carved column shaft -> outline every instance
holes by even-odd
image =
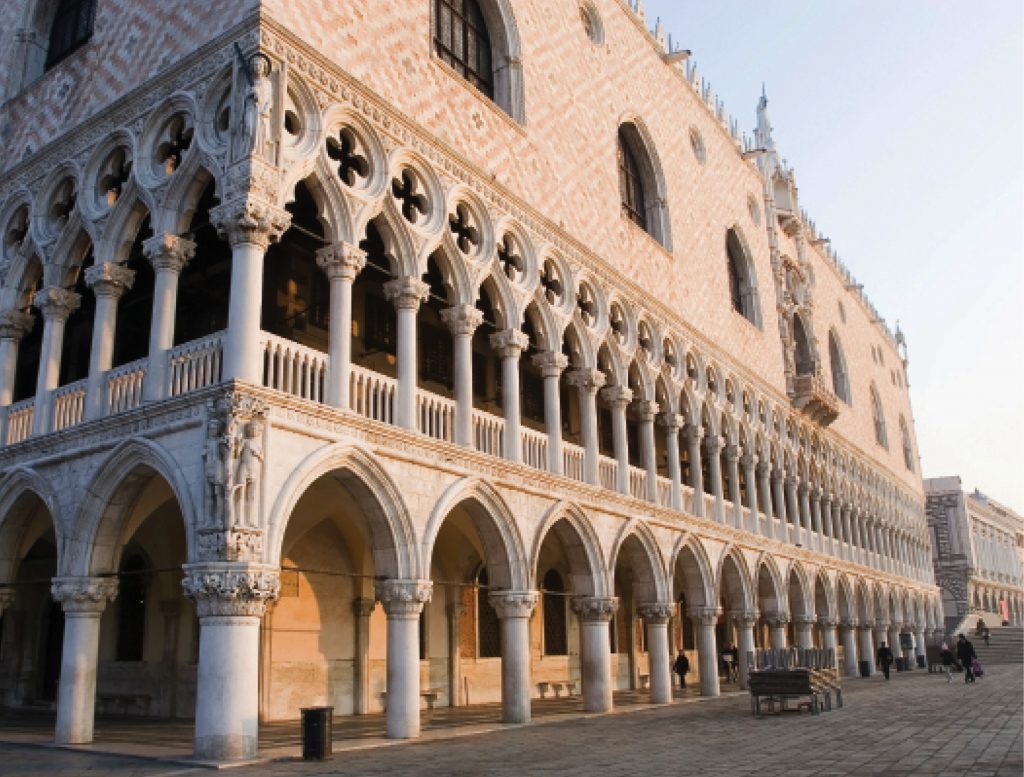
[[[453,338],[453,378],[455,404],[454,441],[458,444],[472,447],[473,442],[472,423],[473,397],[472,349],[472,336],[483,320],[483,314],[475,307],[467,304],[443,310],[441,316],[451,331]]]
[[[570,385],[578,387],[581,419],[581,428],[584,451],[584,481],[593,485],[599,485],[599,473],[598,462],[599,458],[596,395],[597,391],[604,385],[606,379],[603,373],[597,370],[581,369],[569,373],[568,378]]]
[[[351,365],[352,321],[352,289],[354,281],[365,265],[366,253],[354,245],[339,243],[319,250],[316,256],[318,266],[327,274],[330,290],[329,341],[328,352],[328,370],[326,392],[327,404],[348,410],[351,398],[349,398]]]
[[[545,426],[548,442],[548,470],[555,474],[563,474],[564,469],[563,460],[560,384],[561,375],[568,365],[568,358],[560,352],[550,351],[534,355],[534,363],[541,371],[544,384],[544,406]]]
[[[117,304],[122,295],[133,286],[135,275],[134,271],[116,263],[100,262],[85,270],[86,283],[92,288],[96,300],[84,414],[86,421],[104,416],[107,410],[106,373],[111,369],[116,335]]]
[[[62,288],[51,287],[42,290],[35,295],[35,304],[41,311],[44,322],[43,336],[35,398],[35,407],[33,419],[33,434],[44,434],[53,430],[53,392],[57,388],[59,381],[63,341],[66,322],[71,315],[80,305],[80,295]]]
[[[170,388],[168,353],[173,346],[179,277],[184,267],[194,257],[196,244],[179,236],[160,233],[143,242],[143,253],[152,265],[155,274],[153,304],[149,341],[148,362],[143,388],[144,400],[151,401],[161,399],[168,395]]]
[[[386,733],[389,738],[413,738],[418,736],[420,731],[419,620],[424,606],[432,596],[432,582],[425,580],[406,580],[390,579],[375,582],[376,596],[381,603],[387,616],[387,690]]]
[[[501,360],[502,380],[502,398],[505,422],[504,445],[504,454],[506,459],[515,462],[522,461],[522,444],[520,428],[520,394],[519,365],[521,354],[529,345],[528,336],[520,330],[510,329],[491,334],[490,344]]]
[[[417,430],[416,409],[417,371],[417,315],[420,304],[428,298],[429,286],[418,278],[404,277],[384,283],[385,296],[396,308],[397,351],[396,366],[398,387],[395,402],[395,425],[411,430]]]
[[[529,618],[538,600],[538,593],[534,591],[518,592],[500,591],[489,594],[489,601],[496,611],[501,623],[501,636],[502,656],[501,660],[503,723],[528,723],[531,717],[530,690],[530,663]]]
[[[613,707],[610,652],[609,623],[618,607],[618,599],[606,597],[576,597],[571,600],[571,604],[579,619],[581,627],[583,696],[584,710],[591,712],[609,712]]]

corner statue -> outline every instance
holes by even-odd
[[[247,85],[243,100],[242,123],[242,149],[251,151],[255,156],[265,159],[269,158],[272,140],[270,127],[273,97],[273,88],[269,77],[271,70],[271,61],[265,54],[257,53],[248,60],[246,73]]]

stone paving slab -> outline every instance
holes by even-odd
[[[323,763],[306,763],[293,758],[231,769],[232,777],[267,775],[314,777],[330,775],[431,775],[517,777],[528,775],[638,777],[649,774],[698,775],[709,777],[855,777],[1020,777],[1024,772],[1024,679],[1019,665],[989,666],[987,678],[968,686],[958,677],[949,685],[943,675],[923,672],[895,673],[889,683],[878,677],[844,683],[844,708],[814,716],[803,712],[753,719],[745,694],[660,708],[637,708],[630,713],[566,719],[558,716],[524,727],[493,727],[478,735],[459,730],[456,738],[435,732],[433,739],[374,747],[366,742]],[[71,776],[164,777],[210,773],[187,765],[0,742],[0,774],[15,777]]]

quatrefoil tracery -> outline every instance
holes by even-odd
[[[418,191],[420,186],[417,176],[410,169],[403,169],[400,175],[392,180],[392,195],[400,204],[401,211],[405,219],[411,224],[415,224],[420,216],[426,216],[428,205],[427,197]]]
[[[338,163],[337,174],[344,184],[349,187],[354,187],[359,179],[364,179],[368,177],[370,172],[370,165],[367,156],[362,152],[363,146],[356,134],[350,128],[343,128],[339,132],[337,137],[329,137],[326,142],[326,150],[329,157]]]

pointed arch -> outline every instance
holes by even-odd
[[[752,255],[742,231],[738,225],[734,225],[727,230],[725,244],[727,264],[728,282],[732,307],[741,315],[757,327],[762,328],[762,322],[757,278]]]
[[[795,616],[799,615],[808,617],[814,615],[813,589],[808,579],[806,571],[799,562],[793,562],[790,567],[787,577],[787,593],[790,615]]]
[[[755,597],[748,567],[741,551],[735,545],[730,545],[720,556],[715,576],[717,596],[716,601],[720,601],[725,594],[725,589],[729,587],[733,596],[737,593],[735,589],[738,585],[742,600],[728,601],[729,608],[733,610],[753,610],[755,606]]]
[[[830,368],[832,378],[833,390],[837,397],[848,405],[852,405],[852,400],[850,388],[849,372],[844,352],[837,332],[833,327],[829,332],[829,346]]]
[[[616,565],[620,558],[627,560],[634,572],[639,574],[634,579],[634,587],[640,602],[670,602],[670,586],[666,578],[664,562],[658,543],[649,526],[641,519],[634,517],[625,523],[618,532],[609,557],[608,567],[613,577],[613,589]]]
[[[0,481],[0,584],[11,582],[26,533],[30,530],[31,516],[21,509],[29,506],[33,499],[38,500],[48,512],[55,534],[58,558],[58,568],[64,554],[64,522],[59,507],[58,496],[50,481],[34,470],[27,467],[18,467],[9,471]]]
[[[756,572],[755,581],[757,593],[758,608],[763,616],[788,612],[788,593],[787,588],[784,584],[781,572],[774,558],[770,555],[765,553],[759,558],[755,567]]]
[[[671,230],[667,204],[667,190],[664,173],[652,136],[645,123],[636,114],[627,114],[620,119],[617,137],[617,153],[621,204],[624,215],[647,232],[668,251],[672,251]]]
[[[706,550],[695,534],[685,534],[680,537],[673,549],[670,568],[674,580],[678,571],[682,572],[684,591],[687,605],[693,607],[716,607],[716,592],[714,572]]]
[[[538,587],[539,562],[542,546],[549,533],[554,532],[563,545],[569,562],[574,583],[572,589],[577,595],[610,596],[613,590],[609,583],[609,576],[604,562],[599,540],[587,515],[579,506],[563,500],[552,505],[545,514],[537,528],[531,549],[529,569],[532,589]]]

